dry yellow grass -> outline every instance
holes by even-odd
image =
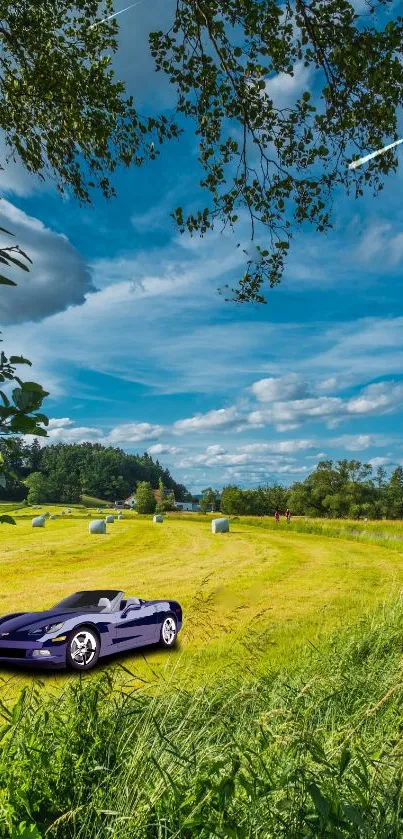
[[[153,598],[177,598],[183,607],[184,624],[177,650],[171,653],[149,648],[119,657],[119,661],[144,679],[164,678],[174,667],[177,683],[189,686],[216,677],[225,667],[236,674],[251,667],[257,672],[261,667],[293,665],[302,647],[317,642],[318,635],[355,619],[364,610],[387,597],[403,583],[403,554],[380,547],[339,539],[289,532],[284,528],[274,532],[254,527],[240,521],[232,523],[230,534],[211,535],[210,522],[172,517],[159,526],[130,514],[109,526],[106,536],[89,536],[88,521],[83,515],[47,521],[45,528],[31,528],[31,516],[37,514],[35,509],[27,518],[17,516],[17,527],[3,526],[1,530],[1,572],[0,613],[21,609],[29,611],[47,608],[73,591],[91,588],[122,588],[129,594]],[[2,691],[13,691],[31,679],[31,675],[10,666],[0,669],[0,674],[7,682]],[[46,677],[47,685],[58,688],[73,676],[55,672]],[[100,663],[100,667],[111,666],[109,661]]]

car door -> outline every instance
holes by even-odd
[[[122,650],[152,643],[157,640],[157,628],[155,608],[152,604],[144,603],[138,606],[132,605],[128,606],[118,618],[115,626],[116,640],[116,648]]]

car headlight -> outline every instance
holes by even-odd
[[[41,635],[50,633],[57,632],[63,627],[64,623],[60,622],[61,623],[56,623],[45,626],[38,629],[34,629],[30,630],[28,634],[33,635]]]

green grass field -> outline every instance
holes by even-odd
[[[230,534],[211,534],[210,517],[168,515],[162,525],[154,525],[150,517],[141,517],[126,511],[124,520],[109,525],[106,536],[89,536],[87,510],[71,506],[72,514],[61,515],[62,507],[22,508],[15,514],[17,526],[3,525],[1,532],[1,571],[0,614],[17,609],[42,610],[73,591],[88,588],[123,588],[129,594],[153,598],[178,598],[184,610],[184,624],[176,651],[169,652],[146,648],[118,659],[141,679],[154,683],[174,674],[178,685],[196,686],[221,677],[225,669],[232,675],[296,666],[299,652],[311,644],[317,645],[332,630],[356,622],[360,615],[399,590],[403,581],[403,545],[386,537],[401,532],[401,523],[377,522],[376,544],[360,543],[359,532],[372,523],[293,520],[291,525],[264,520],[234,519]],[[0,669],[3,699],[31,680],[31,674],[9,666]],[[58,689],[76,677],[62,672],[46,675],[46,686]],[[43,528],[31,528],[31,517],[47,510],[58,515]],[[98,670],[111,666],[109,661],[100,663]],[[309,526],[318,532],[301,532]]]
[[[73,506],[71,515],[50,507],[59,517],[41,529],[31,528],[31,517],[45,510],[23,508],[15,514],[17,526],[2,526],[0,614],[16,608],[43,609],[74,590],[93,587],[120,587],[140,596],[177,598],[183,606],[185,623],[177,649],[169,652],[149,648],[102,663],[89,674],[33,674],[7,667],[0,670],[0,839],[153,839],[217,839],[231,836],[242,839],[398,839],[402,836],[403,620],[401,523],[294,519],[290,526],[267,519],[232,519],[229,534],[211,535],[210,516],[169,515],[161,526],[131,512],[109,526],[106,536],[89,536],[86,509]]]

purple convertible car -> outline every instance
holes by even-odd
[[[177,601],[146,600],[134,597],[125,598],[123,591],[97,590],[78,592],[57,603],[53,608],[40,612],[21,612],[9,614],[0,618],[0,664],[5,661],[52,667],[70,667],[76,670],[88,670],[94,667],[100,657],[159,642],[166,648],[173,647],[182,625],[182,609]]]

